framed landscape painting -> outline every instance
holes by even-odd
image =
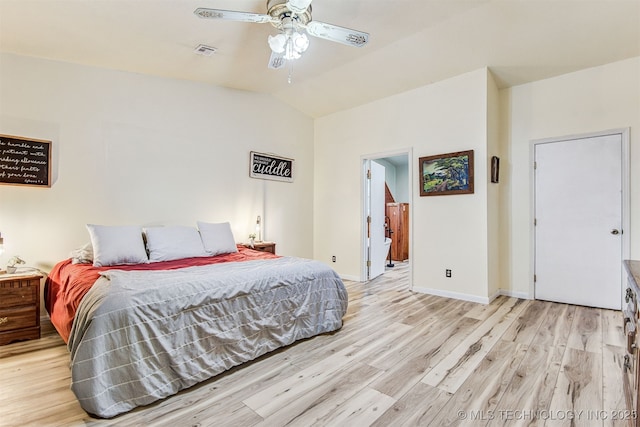
[[[460,194],[469,194],[474,193],[474,154],[473,150],[464,151],[431,156],[423,157],[419,157],[420,189],[420,196],[426,196]]]

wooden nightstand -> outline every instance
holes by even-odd
[[[274,254],[276,253],[276,243],[274,242],[256,242],[255,244],[254,242],[254,246],[252,249],[265,252],[270,252]],[[244,246],[251,248],[250,244],[245,244]]]
[[[4,345],[17,340],[36,339],[40,338],[40,281],[43,276],[38,273],[33,274],[22,274],[0,275],[0,345]]]

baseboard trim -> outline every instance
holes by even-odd
[[[500,296],[504,296],[528,300],[534,299],[526,292],[520,292],[501,289],[489,297],[483,297],[450,291],[446,291],[435,289],[419,287],[414,287],[413,291],[417,292],[466,301],[484,304],[488,304]]]
[[[488,305],[491,301],[489,297],[484,297],[456,292],[439,290],[435,289],[418,287],[414,287],[412,290],[415,292],[423,293],[438,296],[460,300],[478,303]]]
[[[501,295],[511,297],[528,300],[532,300],[535,299],[531,297],[528,292],[520,292],[501,289],[499,291],[499,295]]]

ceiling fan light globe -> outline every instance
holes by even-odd
[[[297,51],[297,52],[302,53],[306,51],[309,45],[309,40],[305,33],[294,33],[292,37],[293,48]]]
[[[271,49],[274,53],[281,53],[285,51],[285,46],[287,42],[286,38],[283,34],[279,34],[275,36],[268,35],[268,43]]]

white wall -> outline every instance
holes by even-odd
[[[479,300],[493,297],[499,292],[520,297],[532,297],[532,191],[530,145],[532,140],[630,127],[630,226],[631,258],[640,258],[640,201],[638,183],[640,179],[640,93],[640,57],[626,60],[508,89],[499,90],[490,74],[480,70],[316,120],[316,154],[314,250],[317,259],[326,260],[336,254],[338,262],[332,265],[343,275],[361,278],[362,229],[361,224],[361,157],[413,146],[414,159],[413,232],[414,287],[441,294]],[[418,197],[419,185],[416,168],[419,156],[470,149],[476,150],[476,193],[472,196]],[[500,184],[490,184],[490,159],[494,154],[500,157]],[[453,279],[444,279],[444,268],[453,269]]]
[[[530,150],[531,140],[582,134],[620,128],[630,128],[630,215],[631,229],[624,232],[630,234],[631,258],[640,259],[640,146],[640,58],[634,58],[500,91],[502,114],[501,115],[503,142],[508,151],[508,160],[501,165],[509,177],[507,191],[509,199],[509,230],[501,244],[508,249],[502,263],[502,276],[508,278],[505,282],[511,292],[529,294],[533,275],[532,258],[532,160]]]
[[[486,180],[488,184],[487,193],[487,228],[488,290],[489,297],[492,298],[498,295],[502,286],[502,280],[500,268],[501,260],[501,249],[500,244],[502,234],[507,230],[503,230],[502,211],[503,207],[506,203],[506,199],[501,195],[501,187],[505,181],[503,174],[499,174],[499,183],[491,183],[491,157],[496,156],[504,162],[503,151],[500,142],[499,125],[500,115],[499,92],[492,74],[488,72],[487,79],[487,133]]]
[[[394,195],[396,202],[401,203],[409,203],[411,199],[411,195],[409,193],[409,181],[411,178],[409,175],[409,169],[408,165],[400,165],[396,167],[396,187]]]
[[[53,146],[53,183],[51,188],[40,188],[0,185],[0,227],[5,243],[5,252],[0,258],[3,267],[10,256],[19,254],[31,265],[48,271],[55,262],[67,257],[71,250],[89,241],[85,223],[150,225],[173,224],[195,225],[196,220],[230,221],[237,241],[247,241],[258,214],[264,216],[265,239],[275,240],[280,254],[312,257],[313,125],[312,119],[267,96],[188,82],[94,68],[7,54],[0,55],[0,133],[50,140]],[[248,175],[249,154],[251,150],[272,153],[295,159],[295,182],[289,183],[251,179]]]
[[[414,287],[486,299],[488,295],[487,246],[487,147],[487,103],[486,98],[487,70],[483,69],[315,120],[315,131],[314,252],[316,259],[329,261],[334,254],[338,261],[332,265],[342,275],[361,278],[362,228],[361,160],[363,156],[413,147],[413,193],[411,203],[414,229],[412,255],[414,278]],[[475,194],[449,196],[419,197],[418,157],[470,149],[475,150]],[[453,278],[445,278],[446,268],[453,270]]]

